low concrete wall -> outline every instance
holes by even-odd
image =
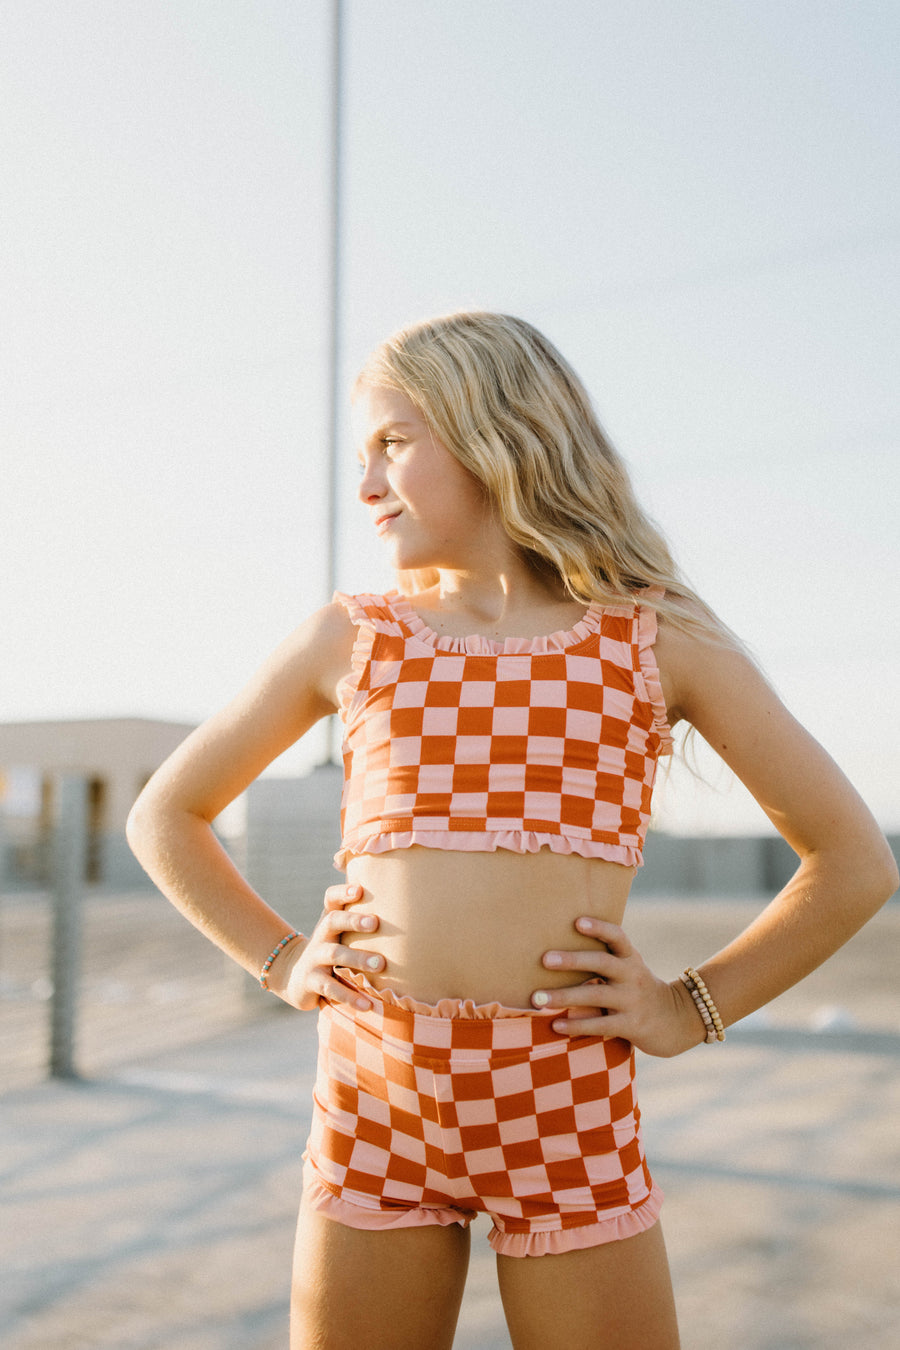
[[[247,878],[255,889],[299,930],[309,932],[321,913],[324,891],[343,879],[331,862],[340,842],[339,817],[343,770],[337,765],[325,765],[298,779],[262,778],[251,785],[247,795],[247,826],[244,860]]]
[[[48,834],[36,835],[25,841],[0,836],[0,892],[45,891],[52,881],[51,855],[52,837]],[[116,831],[102,835],[93,835],[88,846],[99,854],[93,874],[98,880],[87,883],[107,891],[129,891],[150,888],[151,883],[129,848],[123,831]]]
[[[633,890],[634,895],[669,894],[689,894],[731,896],[774,893],[786,883],[796,868],[799,859],[781,837],[746,836],[703,838],[681,837],[652,833],[648,837],[644,853],[644,865],[637,874]]]

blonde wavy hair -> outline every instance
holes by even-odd
[[[652,605],[678,627],[736,646],[739,642],[683,579],[662,533],[637,502],[626,466],[603,431],[584,386],[560,353],[535,327],[520,319],[499,313],[464,311],[419,322],[402,329],[372,351],[357,379],[356,390],[369,386],[398,390],[419,409],[434,434],[483,487],[509,535],[537,569],[557,574],[574,600],[610,604],[635,603],[647,587],[661,587],[666,594]],[[438,581],[436,570],[397,573],[397,585],[408,595],[429,588]]]

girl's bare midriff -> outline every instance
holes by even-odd
[[[488,853],[437,850],[415,847],[351,859],[346,880],[364,887],[363,899],[353,906],[379,915],[380,923],[376,934],[346,934],[342,941],[382,954],[387,964],[384,972],[369,977],[375,986],[430,1002],[449,997],[527,1008],[534,990],[574,983],[571,972],[552,972],[540,964],[546,950],[596,948],[596,943],[579,935],[573,924],[583,914],[621,924],[635,869],[606,861],[553,853],[544,847],[538,853],[520,854],[505,850]]]

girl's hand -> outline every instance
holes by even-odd
[[[378,917],[367,913],[358,914],[344,907],[363,897],[363,888],[354,884],[329,887],[324,896],[324,909],[312,933],[306,941],[296,941],[284,950],[281,971],[275,962],[268,982],[271,989],[298,1010],[310,1010],[318,1007],[320,999],[348,1004],[361,1010],[368,1010],[373,1006],[371,1000],[338,980],[334,975],[334,967],[339,966],[370,973],[381,971],[385,964],[383,957],[359,948],[341,945],[339,938],[345,932],[373,932],[378,926]]]
[[[598,940],[597,950],[546,951],[541,961],[547,969],[581,971],[588,982],[549,990],[537,990],[531,997],[535,1008],[563,1008],[563,1015],[552,1022],[554,1031],[576,1036],[621,1037],[649,1055],[669,1057],[703,1041],[705,1030],[688,991],[679,979],[669,985],[652,974],[620,926],[584,916],[575,922],[579,932]]]

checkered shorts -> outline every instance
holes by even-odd
[[[435,1006],[377,991],[355,972],[341,971],[341,977],[373,997],[374,1009],[363,1013],[343,1004],[325,1004],[319,1014],[319,1056],[312,1128],[305,1156],[304,1188],[307,1204],[350,1227],[370,1229],[469,1222],[481,1210],[494,1219],[489,1241],[499,1253],[520,1256],[566,1251],[631,1236],[654,1224],[663,1198],[649,1175],[641,1144],[632,1047],[624,1040],[561,1036],[550,1028],[553,1011],[534,1012],[446,999]]]

